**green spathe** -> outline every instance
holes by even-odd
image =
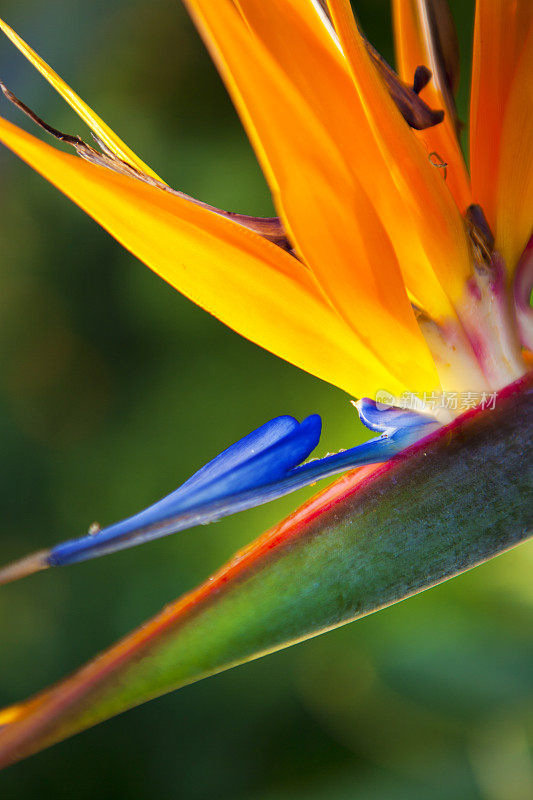
[[[533,531],[533,377],[529,375],[499,393],[494,409],[473,411],[412,447],[362,481],[344,478],[241,554],[201,588],[164,610],[159,616],[62,683],[35,699],[19,719],[0,729],[0,766],[6,765],[148,699],[350,621],[405,598],[487,560],[527,538]]]

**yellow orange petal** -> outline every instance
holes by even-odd
[[[296,130],[291,110],[296,104],[295,93],[313,120],[313,127],[325,130],[330,140],[329,151],[337,156],[370,198],[393,244],[409,294],[435,318],[453,315],[451,304],[463,291],[464,280],[470,269],[468,246],[457,209],[436,168],[429,164],[426,155],[390,99],[364,49],[365,68],[370,78],[370,85],[354,84],[344,55],[329,36],[316,32],[307,19],[311,3],[275,0],[266,6],[258,0],[239,0],[240,12],[248,22],[246,30],[253,39],[251,51],[244,59],[245,39],[239,47],[229,44],[231,19],[225,3],[212,4],[189,0],[188,5],[197,16],[203,16],[199,23],[244,121],[273,190],[279,201],[278,175],[265,154],[267,136],[271,148],[280,146],[277,139],[291,137],[298,142],[310,140],[308,130]],[[265,51],[281,75],[277,87],[268,86]],[[380,116],[371,107],[380,91],[387,96]],[[273,105],[267,117],[258,106],[269,96]],[[319,163],[327,157],[323,148],[319,153],[316,136],[314,158]],[[297,155],[293,168],[303,167]],[[221,25],[219,18],[224,13],[228,19]],[[243,99],[245,81],[249,87]]]
[[[327,45],[317,37],[291,4],[274,0],[270,4],[240,0],[238,12],[232,3],[223,1],[214,5],[204,0],[191,0],[189,4],[210,46],[254,140],[259,140],[258,153],[267,167],[277,206],[294,244],[316,276],[331,302],[345,318],[368,348],[384,361],[388,370],[403,380],[413,373],[413,362],[421,358],[425,369],[431,369],[429,354],[409,304],[396,258],[385,231],[366,193],[347,163],[330,130],[342,125],[345,103],[335,110],[330,100],[332,116],[317,107],[318,100],[330,97],[337,77],[344,80],[344,88],[354,96],[341,55],[328,36]],[[313,69],[306,75],[302,68],[297,75],[294,68],[298,60]],[[257,34],[258,30],[268,40],[269,50]],[[327,47],[336,53],[332,59]],[[322,120],[318,110],[325,112]]]
[[[428,153],[437,153],[447,165],[446,174],[446,182],[462,214],[472,202],[469,176],[454,127],[453,112],[447,101],[447,93],[441,85],[443,79],[429,30],[427,15],[427,3],[422,0],[393,0],[394,30],[396,51],[399,74],[405,82],[411,83],[417,66],[424,65],[432,71],[432,78],[419,95],[432,108],[445,110],[444,122],[425,130],[415,132]]]
[[[0,118],[0,140],[67,195],[113,235],[119,242],[182,293],[246,337],[305,370],[358,396],[373,394],[384,385],[396,391],[406,388],[354,334],[324,299],[308,269],[278,247],[234,222],[164,190],[58,151]],[[432,369],[422,361],[420,365],[413,363],[413,377],[421,387],[434,385]]]
[[[115,155],[137,169],[154,178],[161,180],[153,170],[149,167],[128,147],[121,140],[106,124],[60,77],[10,26],[0,19],[0,28],[18,49],[55,89],[88,126]]]
[[[476,5],[470,119],[470,157],[473,199],[482,206],[499,245],[503,236],[508,257],[516,258],[516,243],[511,246],[511,239],[520,239],[526,244],[522,234],[515,236],[510,232],[511,218],[503,222],[507,213],[502,203],[509,203],[509,213],[515,213],[519,200],[525,200],[524,188],[527,176],[518,176],[521,169],[531,169],[531,162],[524,149],[531,146],[531,139],[527,140],[521,137],[531,132],[531,87],[533,80],[530,61],[524,51],[531,48],[531,38],[533,27],[533,3],[529,0],[478,0]],[[503,224],[506,232],[498,234],[497,228]],[[531,212],[531,202],[529,208],[521,210]],[[511,271],[516,264],[509,264]],[[509,114],[511,101],[513,106]]]
[[[516,67],[510,88],[501,130],[499,165],[494,179],[495,189],[495,246],[502,254],[507,265],[509,274],[513,274],[522,253],[533,232],[533,24],[522,49],[522,55]]]
[[[470,254],[462,219],[450,193],[413,132],[405,122],[389,95],[368,55],[364,41],[355,23],[349,0],[328,0],[329,9],[352,73],[364,122],[359,126],[357,143],[361,148],[367,137],[371,137],[380,156],[374,155],[366,166],[368,186],[373,186],[376,206],[398,254],[407,286],[432,316],[439,316],[438,305],[443,303],[442,292],[454,303],[462,296],[465,282],[470,273]],[[441,313],[448,313],[445,307],[441,306]]]

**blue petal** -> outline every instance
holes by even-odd
[[[312,415],[301,423],[289,416],[275,418],[232,445],[203,467],[175,491],[140,513],[92,534],[65,542],[52,548],[48,560],[51,566],[71,563],[130,546],[139,541],[144,541],[205,521],[196,514],[191,517],[191,513],[202,508],[207,517],[212,506],[216,508],[227,497],[249,494],[256,487],[275,483],[284,477],[291,468],[306,459],[319,442],[322,421],[318,415]],[[179,519],[196,521],[179,525]]]
[[[357,404],[362,421],[372,430],[383,431],[382,435],[354,448],[302,464],[319,442],[321,423],[319,415],[312,415],[300,423],[287,415],[270,421],[228,448],[197,472],[175,491],[140,513],[92,534],[62,543],[51,549],[47,560],[50,565],[64,565],[112,552],[174,532],[216,520],[233,513],[266,503],[325,477],[362,465],[386,460],[439,425],[435,419],[422,414],[395,408],[382,409],[368,399]]]

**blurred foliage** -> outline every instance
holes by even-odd
[[[353,625],[157,700],[13,767],[0,776],[1,798],[215,798],[267,800],[457,800],[529,800],[533,795],[533,644],[531,637],[533,547],[526,545],[464,576]],[[0,272],[0,425],[2,562],[84,531],[94,519],[106,524],[133,512],[170,490],[226,445],[277,413],[321,413],[325,422],[324,452],[354,443],[363,436],[345,395],[254,347],[189,303],[124,251],[83,214],[5,150],[0,151],[2,266]],[[2,15],[58,70],[121,136],[172,185],[221,207],[259,214],[272,212],[269,195],[231,104],[181,5],[173,0],[92,0],[1,0]],[[2,589],[0,623],[0,704],[13,702],[59,678],[201,580],[306,495],[302,493],[234,518],[97,561],[50,573]],[[88,137],[82,125],[6,40],[0,42],[0,76],[22,99],[56,127]],[[375,0],[356,3],[367,34],[390,60],[392,53],[388,3]],[[464,63],[468,65],[473,3],[456,1]],[[4,102],[1,113],[27,128],[26,121]],[[466,120],[468,81],[463,79],[460,110]]]

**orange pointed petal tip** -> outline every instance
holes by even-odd
[[[175,194],[58,151],[0,118],[0,140],[75,202],[113,235],[121,244],[182,293],[242,335],[301,368],[357,396],[369,395],[386,386],[399,393],[408,388],[412,374],[399,381],[364,344],[326,301],[308,269],[280,248],[240,225]],[[415,385],[435,385],[432,361],[429,365],[413,363]]]
[[[93,132],[114,155],[147,175],[161,181],[157,174],[138,157],[106,124],[19,35],[6,23],[0,18],[0,28],[16,47],[55,89],[88,126]]]

